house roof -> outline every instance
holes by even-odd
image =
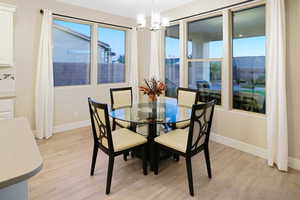
[[[91,41],[91,37],[88,36],[80,33],[68,28],[61,26],[57,24],[53,24],[53,27],[59,30],[67,33],[82,39],[87,41]],[[98,42],[98,46],[105,48],[107,50],[111,50],[111,48],[109,44],[99,41]]]

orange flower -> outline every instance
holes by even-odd
[[[153,78],[149,80],[145,80],[146,86],[140,86],[139,89],[141,91],[145,94],[143,95],[148,95],[151,100],[154,101],[157,99],[157,96],[160,96],[166,88],[166,86],[163,82],[159,81],[154,78]]]

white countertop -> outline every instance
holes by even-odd
[[[18,118],[11,120],[0,120],[0,184],[0,188],[6,187],[13,184],[26,180],[38,173],[42,167],[42,159],[33,134],[26,118]]]

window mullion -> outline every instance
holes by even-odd
[[[97,29],[97,25],[95,22],[92,26],[91,43],[91,81],[92,85],[97,85],[97,81],[98,67],[97,68],[98,64],[97,56],[98,54],[98,38]]]
[[[223,11],[223,31],[224,51],[224,57],[222,65],[222,96],[223,102],[222,104],[225,110],[227,110],[231,109],[232,95],[232,72],[232,33],[231,13],[228,9]]]
[[[179,75],[180,81],[179,86],[182,87],[188,87],[188,80],[187,55],[187,28],[186,23],[185,21],[181,21],[180,24],[180,32],[179,36],[180,40],[180,68],[179,66],[180,71]]]

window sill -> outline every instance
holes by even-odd
[[[63,86],[54,86],[54,89],[57,90],[69,89],[84,88],[89,88],[93,86],[92,84],[87,84],[89,85],[77,85]]]
[[[240,115],[251,117],[258,118],[266,120],[267,119],[267,115],[265,114],[263,114],[251,112],[235,109],[233,109],[227,110],[220,106],[216,106],[216,110],[218,111],[227,112],[235,114]]]
[[[97,87],[100,86],[100,87],[103,86],[109,86],[124,85],[129,85],[129,82],[120,82],[116,83],[97,83]]]

